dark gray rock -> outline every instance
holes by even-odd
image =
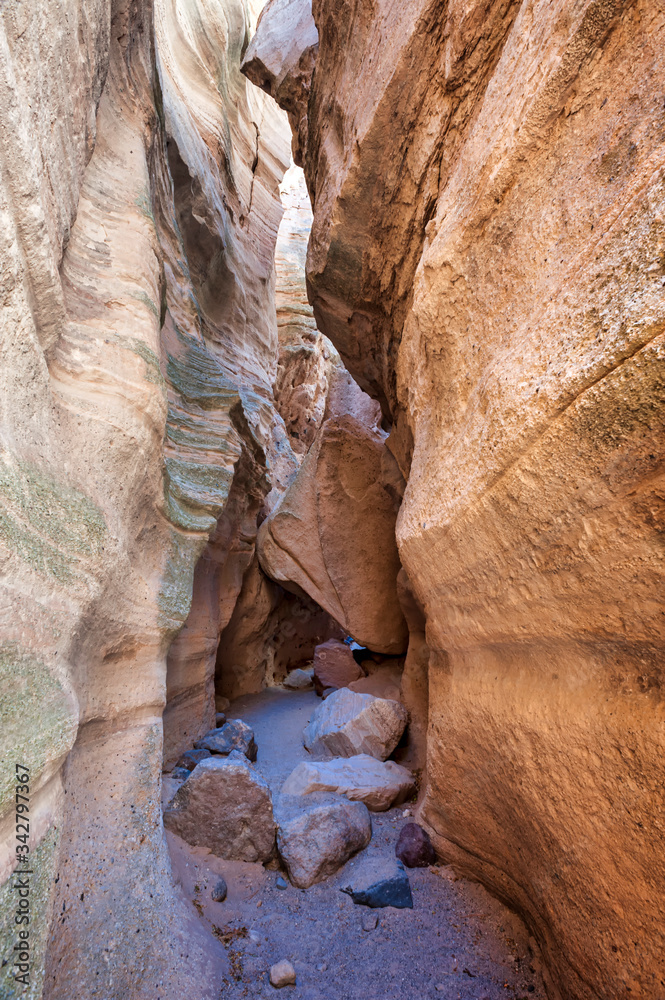
[[[216,712],[216,727],[220,728],[227,722],[225,713],[221,712]]]
[[[190,770],[184,767],[175,767],[170,774],[170,777],[177,780],[186,780],[190,774]]]
[[[395,849],[396,857],[409,868],[426,867],[436,862],[436,854],[428,834],[422,827],[415,823],[407,823],[401,830]]]
[[[284,890],[288,888],[288,884],[285,879],[280,876],[276,880],[276,887],[281,890]]]
[[[220,728],[210,731],[199,741],[195,743],[195,749],[207,749],[213,754],[227,756],[234,750],[242,752],[252,762],[256,761],[257,749],[253,731],[248,725],[240,720],[229,720]]]
[[[177,762],[176,768],[183,768],[191,772],[197,765],[199,763],[211,755],[209,750],[202,749],[194,750],[190,750],[183,753]]]
[[[374,908],[390,906],[397,908],[413,908],[413,901],[408,876],[402,865],[397,862],[380,860],[361,863],[349,876],[346,884],[340,887],[342,891],[350,895],[355,903]]]
[[[211,897],[213,901],[222,902],[227,898],[227,885],[224,879],[220,877],[211,892]]]

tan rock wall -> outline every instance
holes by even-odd
[[[247,12],[240,3],[75,3],[47,5],[6,4],[1,15],[2,270],[0,539],[2,742],[0,897],[3,929],[13,927],[14,908],[8,875],[14,859],[13,785],[5,768],[18,761],[32,768],[31,844],[37,865],[31,995],[51,997],[201,997],[214,993],[225,966],[224,949],[207,946],[172,884],[159,807],[167,649],[189,613],[196,563],[212,531],[214,573],[244,556],[237,537],[248,509],[256,513],[269,488],[267,454],[275,450],[274,478],[286,477],[293,464],[272,395],[277,349],[272,255],[281,211],[277,190],[289,151],[281,117],[261,94],[250,94],[238,66],[248,30]],[[241,505],[228,504],[236,467],[244,476]],[[196,588],[206,592],[205,573],[199,573]]]
[[[400,556],[427,624],[410,650],[416,678],[422,655],[429,653],[428,792],[421,813],[442,853],[523,911],[547,958],[553,995],[578,998],[657,997],[663,990],[662,702],[663,626],[662,504],[664,287],[665,13],[660,4],[598,0],[579,2],[372,5],[314,0],[320,47],[309,96],[305,169],[315,208],[307,278],[317,320],[362,385],[373,392],[393,421],[389,443],[408,482],[397,525]]]

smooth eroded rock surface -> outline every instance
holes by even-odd
[[[333,0],[313,0],[320,45],[310,87],[304,165],[315,211],[307,265],[310,296],[319,327],[331,339],[359,383],[379,398],[391,426],[389,445],[408,481],[397,525],[400,558],[426,621],[411,634],[403,688],[411,708],[428,707],[427,790],[422,815],[439,853],[512,902],[542,943],[554,990],[575,1000],[623,996],[649,1000],[662,989],[665,935],[660,902],[664,873],[662,692],[665,651],[662,606],[664,279],[665,11],[648,0],[537,0],[533,3],[378,3],[343,8]],[[426,727],[414,729],[422,753]]]
[[[304,731],[304,745],[312,754],[322,757],[351,757],[358,754],[367,754],[383,762],[394,751],[404,731],[407,721],[407,711],[400,703],[353,692],[345,687],[334,692],[318,707]]]

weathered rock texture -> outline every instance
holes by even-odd
[[[401,703],[354,692],[345,687],[333,692],[316,710],[304,731],[304,746],[317,757],[351,757],[358,754],[368,754],[381,761],[386,760],[395,749],[401,738],[407,722],[407,711]]]
[[[175,760],[181,720],[198,718],[198,731],[188,728],[186,746],[215,723],[212,685],[217,637],[252,558],[257,513],[273,485],[285,482],[298,465],[273,396],[277,349],[272,258],[281,211],[277,188],[289,156],[283,115],[239,74],[240,57],[249,35],[248,14],[240,1],[63,0],[54,4],[4,4],[0,16],[0,299],[0,605],[2,701],[0,906],[3,948],[15,910],[8,875],[14,862],[13,769],[16,761],[30,767],[35,921],[31,928],[32,974],[28,996],[117,998],[217,996],[223,949],[204,941],[172,885],[159,808],[167,649],[188,615],[195,578],[197,616],[169,657],[167,734]],[[219,606],[220,579],[224,578],[229,608]],[[3,996],[12,965],[0,971]]]
[[[497,891],[525,916],[544,951],[555,991],[575,1000],[658,996],[665,980],[663,785],[663,371],[665,315],[665,10],[649,0],[535,0],[529,2],[344,4],[335,0],[313,0],[320,45],[309,94],[305,170],[315,210],[308,262],[309,289],[319,327],[334,343],[354,376],[379,399],[392,426],[389,444],[408,482],[397,526],[400,557],[426,621],[408,666],[416,688],[429,650],[428,794],[421,813],[440,853]]]
[[[358,643],[386,653],[401,653],[407,646],[407,630],[397,596],[397,575],[401,569],[395,541],[395,521],[401,477],[386,443],[386,434],[379,428],[380,409],[356,384],[342,367],[332,369],[325,415],[320,431],[283,498],[260,528],[258,539],[259,560],[266,573],[273,579],[303,591],[329,612]]]
[[[275,828],[271,795],[266,781],[251,765],[243,753],[234,749],[226,758],[211,757],[201,762],[177,791],[164,812],[164,826],[191,844],[208,848],[214,854],[225,859],[251,862],[267,860],[273,852],[275,840]]]
[[[372,811],[384,811],[410,797],[416,789],[411,772],[392,761],[380,761],[366,753],[349,757],[320,762],[307,761],[298,765],[286,780],[281,790],[283,794],[301,796],[316,792],[331,792],[345,795],[349,800],[362,802]]]

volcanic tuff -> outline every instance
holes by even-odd
[[[521,912],[544,954],[552,995],[581,1000],[655,1000],[665,983],[663,793],[663,372],[665,317],[665,10],[660,0],[373,0],[270,0],[252,37],[260,5],[231,0],[75,0],[28,5],[9,0],[0,11],[0,663],[2,772],[0,776],[0,927],[13,928],[14,764],[30,766],[34,904],[32,984],[24,997],[116,999],[196,1000],[222,977],[227,954],[205,935],[173,884],[159,806],[161,774],[215,725],[215,697],[257,691],[310,661],[317,644],[348,636],[394,658],[385,669],[409,714],[409,752],[425,766],[417,817],[440,854]],[[288,118],[314,210],[289,162]]]

